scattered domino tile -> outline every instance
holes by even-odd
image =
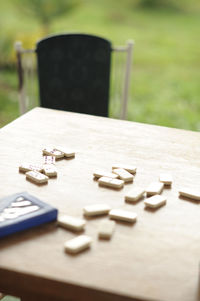
[[[94,204],[86,206],[83,209],[84,215],[87,216],[94,216],[108,214],[108,213],[111,209],[111,207],[109,205],[105,204]]]
[[[53,156],[57,159],[63,158],[64,157],[64,153],[54,148],[44,148],[43,151],[43,155]]]
[[[59,215],[57,219],[58,223],[58,225],[67,229],[75,231],[79,231],[83,230],[86,224],[86,222],[82,219],[66,215]]]
[[[114,173],[105,171],[97,170],[93,173],[93,176],[97,178],[106,177],[112,178],[114,179],[118,178],[118,175]]]
[[[134,179],[133,175],[126,170],[121,168],[116,168],[118,169],[113,169],[113,173],[114,173],[119,176],[119,178],[125,182],[133,182],[133,177]]]
[[[92,241],[91,237],[85,235],[81,235],[77,237],[70,240],[66,242],[65,241],[64,247],[65,251],[70,253],[75,254],[80,252],[90,247]]]
[[[116,164],[112,166],[112,169],[119,169],[117,168],[121,169],[121,168],[126,170],[127,171],[132,174],[135,174],[137,169],[135,166],[124,164]]]
[[[99,238],[105,239],[109,239],[111,238],[115,228],[115,222],[110,220],[105,220],[107,221],[102,221],[99,226],[98,233]]]
[[[19,167],[19,171],[24,173],[30,171],[36,171],[41,172],[43,171],[43,167],[42,165],[38,165],[26,163],[22,163]]]
[[[49,164],[47,165],[51,164],[54,164],[55,166],[55,156],[43,156],[43,164]]]
[[[57,175],[57,170],[54,164],[44,164],[43,167],[44,174],[49,177],[56,177]]]
[[[146,192],[147,196],[151,196],[154,195],[159,194],[163,191],[164,185],[164,183],[158,182],[154,182],[152,183],[147,187]]]
[[[172,177],[172,175],[167,173],[161,173],[159,178],[160,182],[164,183],[164,185],[171,185],[173,180]]]
[[[141,188],[134,187],[134,188],[129,191],[125,196],[125,201],[132,202],[136,202],[144,196],[145,190]]]
[[[69,149],[68,149],[61,147],[57,147],[59,148],[54,148],[57,150],[65,154],[63,155],[68,158],[73,157],[75,156],[75,152]]]
[[[154,208],[158,208],[164,205],[165,205],[167,200],[165,196],[161,195],[155,195],[145,200],[144,203],[147,206],[145,207]]]
[[[28,171],[30,172],[26,172],[26,177],[27,179],[32,181],[36,183],[42,184],[43,183],[47,183],[49,178],[49,177],[39,172],[35,171]]]
[[[101,186],[110,187],[112,188],[119,189],[123,187],[124,185],[124,181],[119,179],[114,179],[107,177],[102,177],[100,178],[99,178],[98,182],[100,187]]]
[[[112,209],[109,213],[110,218],[112,219],[124,221],[133,223],[134,222],[135,222],[137,218],[137,214],[136,213],[125,210],[119,209]]]
[[[179,190],[179,196],[187,197],[192,199],[200,201],[200,191],[196,191],[190,188],[183,188]]]

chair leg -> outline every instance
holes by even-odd
[[[127,118],[127,114],[128,98],[128,93],[130,81],[131,68],[132,64],[132,54],[134,42],[132,40],[128,41],[127,51],[126,66],[125,75],[124,84],[123,93],[123,97],[122,102],[123,100],[121,114],[120,118],[124,120]]]

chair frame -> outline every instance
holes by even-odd
[[[120,46],[112,47],[111,51],[118,52],[127,52],[126,61],[125,73],[123,89],[122,96],[122,108],[120,114],[120,119],[124,119],[124,121],[127,117],[128,99],[128,95],[130,83],[130,79],[132,63],[132,56],[133,52],[134,42],[133,40],[128,40],[126,46]],[[20,114],[23,114],[27,112],[26,103],[26,99],[24,85],[24,71],[22,63],[22,55],[26,53],[36,53],[36,49],[24,49],[21,41],[16,41],[14,47],[15,47],[17,62],[17,71],[19,80],[19,84],[18,88],[19,92],[19,106]]]

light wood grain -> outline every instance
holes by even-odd
[[[132,226],[118,222],[111,241],[98,241],[98,227],[101,220],[108,219],[108,217],[100,217],[87,220],[85,234],[93,237],[93,243],[91,248],[77,256],[70,256],[62,250],[65,241],[77,235],[53,224],[39,227],[0,240],[0,291],[20,296],[25,300],[89,300],[121,300],[199,301],[200,220],[200,203],[178,198],[178,189],[186,185],[198,189],[200,181],[200,133],[112,119],[45,109],[36,108],[0,130],[0,153],[1,181],[0,198],[17,192],[26,191],[57,207],[61,213],[82,217],[82,207],[91,204],[106,203],[113,208],[123,208],[137,213],[139,220]],[[42,149],[47,146],[57,146],[61,145],[76,151],[75,159],[57,161],[56,165],[58,172],[58,179],[50,179],[47,186],[38,186],[26,181],[24,174],[18,174],[18,166],[25,161],[32,163],[42,163]],[[133,187],[139,186],[145,188],[152,182],[157,181],[162,172],[173,174],[173,183],[171,189],[164,189],[162,194],[167,196],[167,205],[155,211],[145,210],[143,200],[135,204],[124,203],[124,196]],[[98,169],[110,171],[115,163],[137,165],[137,174],[132,184],[126,184],[122,190],[117,191],[101,187],[93,179],[93,172]]]

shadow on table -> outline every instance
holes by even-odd
[[[185,201],[187,201],[196,205],[200,205],[200,201],[198,200],[192,199],[187,197],[181,196],[179,196],[179,199]]]
[[[0,250],[3,249],[7,248],[14,245],[19,244],[22,242],[42,236],[47,234],[51,232],[51,233],[56,231],[57,229],[57,227],[56,222],[53,222],[49,223],[28,229],[21,232],[14,233],[14,234],[1,238],[0,239]]]

